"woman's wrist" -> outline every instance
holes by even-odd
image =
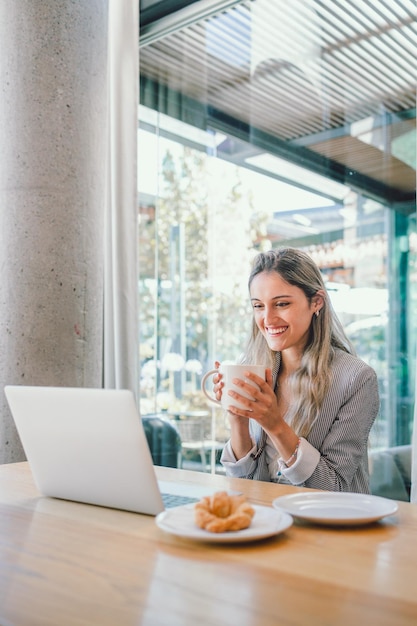
[[[248,454],[253,447],[254,443],[250,435],[249,427],[249,423],[247,419],[228,413],[230,427],[231,429],[231,446],[235,456],[238,459],[242,458]]]
[[[298,454],[300,443],[300,438],[292,429],[288,424],[284,423],[280,428],[275,428],[273,432],[268,433],[273,443],[279,454],[282,463],[287,467],[289,467],[295,463]]]
[[[286,467],[290,467],[296,462],[301,441],[301,439],[299,439],[293,452],[290,457],[286,460],[284,460],[284,465],[285,463]]]

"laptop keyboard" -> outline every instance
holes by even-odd
[[[162,498],[165,508],[170,508],[196,502],[198,501],[198,498],[190,496],[181,495],[168,493],[162,493]]]

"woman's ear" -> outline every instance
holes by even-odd
[[[325,296],[324,291],[320,290],[315,293],[312,299],[312,303],[314,308],[314,312],[316,313],[323,307],[325,299]]]

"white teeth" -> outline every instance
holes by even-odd
[[[267,330],[270,335],[278,335],[283,333],[286,329],[287,328],[275,329],[270,329],[268,328]]]

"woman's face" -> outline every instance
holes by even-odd
[[[264,336],[271,350],[280,352],[291,349],[298,354],[301,355],[307,343],[312,317],[322,305],[322,298],[318,295],[312,298],[311,303],[301,289],[286,282],[276,271],[257,274],[252,281],[250,288],[250,295],[255,321],[260,331]]]

